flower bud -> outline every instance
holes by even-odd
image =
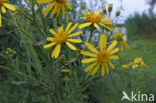
[[[117,10],[116,15],[117,18],[120,14],[121,13],[120,10]]]
[[[106,8],[103,8],[103,13],[106,14],[107,13]]]
[[[108,12],[111,12],[113,7],[113,4],[108,4]]]

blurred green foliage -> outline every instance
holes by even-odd
[[[150,38],[155,38],[156,36],[156,19],[155,15],[151,14],[152,15],[144,13],[142,14],[135,13],[133,16],[131,16],[126,20],[125,25],[127,29],[128,38],[130,39],[131,38],[143,37]]]

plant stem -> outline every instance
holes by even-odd
[[[34,78],[27,75],[21,72],[13,70],[13,69],[0,65],[0,69],[9,70],[7,71],[13,72],[17,74],[25,77],[34,81],[38,83],[44,87],[44,89],[46,89],[51,92],[53,92],[53,90],[50,90],[52,89],[48,87],[48,86]]]

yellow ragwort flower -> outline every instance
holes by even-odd
[[[64,17],[65,15],[65,6],[70,10],[72,10],[72,3],[67,2],[67,0],[37,0],[37,3],[42,4],[51,2],[49,3],[52,3],[47,6],[49,7],[46,7],[42,13],[44,15],[51,11],[52,11],[52,12],[53,17],[56,13],[57,18],[61,10],[63,14]]]
[[[87,21],[87,23],[84,23],[80,25],[79,24],[79,28],[84,28],[92,25],[98,29],[100,28],[99,25],[100,25],[110,30],[110,27],[108,27],[112,24],[110,18],[103,18],[105,17],[101,14],[97,12],[90,13],[86,8],[86,12],[82,11],[81,12],[85,15],[87,16],[83,17],[79,18],[82,19],[88,20]]]
[[[88,63],[95,62],[93,63],[89,66],[86,69],[85,67],[85,72],[88,72],[92,70],[91,75],[95,75],[98,70],[100,67],[101,65],[101,75],[104,76],[105,74],[105,70],[108,75],[109,73],[108,65],[112,68],[114,69],[115,67],[112,63],[112,62],[110,61],[115,60],[120,58],[116,55],[113,55],[119,51],[119,48],[115,48],[116,44],[117,46],[117,41],[113,41],[111,45],[106,49],[107,38],[106,35],[101,35],[100,38],[100,43],[99,41],[100,46],[100,50],[99,51],[95,48],[89,43],[88,42],[85,44],[91,52],[86,51],[82,51],[81,54],[91,57],[91,58],[84,59],[80,62],[84,63]]]
[[[127,43],[127,39],[126,41],[124,38],[125,35],[121,33],[118,33],[115,35],[110,36],[110,38],[114,38],[114,40],[116,40],[120,43],[121,47],[121,49],[122,51],[125,46],[127,49],[130,49],[130,47]]]
[[[61,47],[62,44],[66,44],[67,46],[73,50],[76,50],[76,47],[71,44],[70,42],[76,43],[80,43],[83,41],[79,39],[72,39],[73,36],[76,36],[81,34],[83,32],[81,31],[71,34],[73,30],[75,30],[77,28],[78,24],[77,22],[71,29],[71,25],[74,23],[70,22],[67,26],[65,30],[64,29],[63,24],[59,29],[58,27],[58,32],[56,32],[52,29],[48,30],[53,34],[53,37],[47,37],[47,41],[51,42],[51,43],[44,46],[44,48],[49,48],[53,46],[55,46],[54,50],[53,51],[51,56],[55,58],[57,58],[59,55]]]
[[[0,6],[1,10],[0,15],[0,27],[2,27],[2,20],[1,11],[3,14],[6,13],[6,8],[14,11],[15,9],[16,11],[16,7],[13,5],[6,2],[8,1],[4,0],[0,0]]]

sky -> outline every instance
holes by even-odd
[[[121,10],[121,15],[119,20],[118,23],[124,23],[124,22],[128,16],[129,17],[130,15],[134,15],[135,12],[139,12],[137,13],[142,14],[143,12],[147,12],[148,10],[148,6],[145,1],[146,0],[122,0],[122,3],[121,0],[106,0],[108,4],[109,3],[112,3],[114,8],[113,9],[113,13],[111,14],[115,14],[116,12],[116,10],[120,10],[121,8],[121,4],[123,8],[123,10]],[[93,9],[96,11],[97,9],[99,12],[98,8],[90,8]],[[91,2],[90,0],[86,0],[86,2],[90,1]],[[87,3],[89,7],[91,5]],[[100,4],[99,2],[98,4]]]
[[[122,12],[121,15],[123,20],[125,20],[129,15],[133,15],[136,11],[137,12],[141,14],[144,12],[147,12],[148,8],[148,6],[145,1],[146,0],[123,0],[122,3],[123,9],[125,9],[120,12]],[[108,0],[108,3],[113,3],[115,11],[117,9],[120,9],[121,2],[118,0]]]

